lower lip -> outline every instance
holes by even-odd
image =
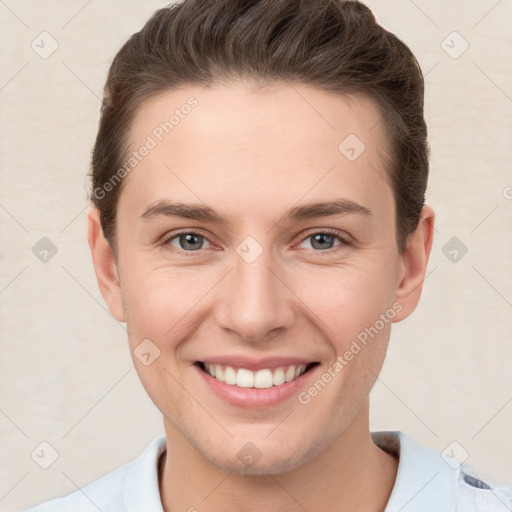
[[[315,366],[297,378],[284,384],[267,388],[245,388],[227,384],[221,382],[204,371],[196,365],[193,366],[203,380],[215,394],[233,406],[244,407],[263,408],[278,404],[295,395],[303,388],[306,382],[319,366]]]

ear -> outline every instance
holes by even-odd
[[[407,240],[407,247],[405,251],[401,256],[401,265],[403,269],[403,277],[395,293],[395,300],[399,302],[402,306],[402,310],[394,317],[393,322],[397,322],[402,320],[409,316],[415,309],[419,301],[426,272],[427,265],[433,242],[435,213],[429,206],[423,206],[417,228],[409,236]]]
[[[87,217],[88,227],[88,241],[93,261],[96,276],[101,293],[112,315],[120,322],[124,322],[124,314],[122,304],[121,290],[117,265],[111,248],[104,236],[100,221],[100,215],[98,209],[94,207],[89,212]]]

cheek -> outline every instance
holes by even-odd
[[[130,341],[132,345],[145,338],[153,339],[160,344],[165,341],[167,351],[173,339],[180,339],[180,334],[191,328],[189,322],[193,320],[195,308],[199,306],[217,280],[211,274],[198,273],[188,269],[178,269],[162,268],[140,273],[138,276],[132,275],[129,281],[122,283],[123,293],[123,300],[130,337]]]
[[[197,322],[194,312],[194,307],[208,291],[207,282],[200,286],[186,271],[178,272],[169,270],[161,271],[141,272],[136,278],[133,274],[129,281],[124,283],[124,296],[123,300],[125,311],[130,312],[126,315],[129,343],[133,362],[140,379],[149,396],[160,410],[166,411],[174,417],[183,405],[184,398],[178,382],[182,381],[186,368],[179,364],[181,341],[189,339]],[[144,355],[150,352],[149,365]]]
[[[295,289],[299,297],[303,298],[305,304],[312,312],[317,324],[322,325],[328,338],[334,340],[333,344],[341,350],[347,342],[354,338],[366,328],[373,326],[378,320],[392,305],[393,293],[392,273],[383,271],[378,265],[362,264],[325,269],[321,272],[311,272],[307,279],[295,277]]]

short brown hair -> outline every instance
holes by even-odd
[[[115,228],[117,203],[124,179],[116,186],[106,186],[126,159],[129,149],[128,135],[136,112],[142,102],[164,91],[188,85],[211,85],[217,82],[241,79],[260,84],[291,81],[311,85],[323,90],[342,94],[365,93],[375,100],[380,109],[389,140],[387,174],[395,197],[397,245],[401,254],[406,249],[407,236],[416,229],[425,200],[429,163],[427,129],[423,114],[424,82],[420,67],[412,52],[401,40],[378,24],[371,10],[360,2],[349,0],[185,0],[157,10],[140,31],[130,37],[116,55],[110,68],[105,86],[99,128],[91,158],[92,202],[99,209],[103,233],[116,254]]]

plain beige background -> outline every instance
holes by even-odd
[[[83,486],[138,455],[152,438],[164,433],[160,416],[139,382],[128,352],[125,327],[110,316],[98,291],[86,238],[86,175],[98,121],[101,92],[110,62],[121,45],[164,2],[108,0],[36,1],[0,0],[1,45],[0,85],[1,177],[0,206],[1,241],[0,311],[1,325],[0,389],[0,511],[15,512]],[[474,466],[512,483],[512,370],[512,134],[511,1],[373,0],[367,2],[381,23],[409,45],[420,61],[426,79],[426,114],[432,150],[431,175],[426,200],[437,212],[436,235],[420,306],[406,321],[394,325],[387,361],[373,391],[372,430],[403,430],[419,443],[440,451],[448,449]],[[44,236],[51,240],[58,252],[43,263],[33,248]],[[52,448],[59,456],[47,470],[39,466],[51,461]]]

